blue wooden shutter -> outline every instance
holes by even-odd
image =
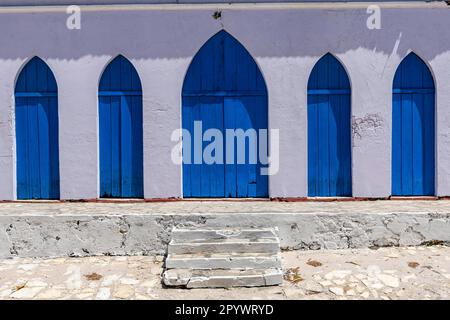
[[[184,197],[268,197],[268,176],[259,174],[263,164],[258,160],[256,164],[249,163],[249,144],[247,139],[246,150],[246,163],[237,164],[236,149],[234,153],[235,159],[234,164],[226,164],[226,134],[225,130],[241,128],[245,131],[251,128],[256,130],[267,129],[267,89],[261,73],[254,60],[245,48],[234,38],[225,31],[221,31],[206,42],[195,56],[189,68],[184,81],[182,95],[182,127],[190,131],[193,141],[194,127],[194,121],[202,121],[203,132],[210,128],[216,128],[222,132],[224,140],[224,163],[208,164],[194,164],[194,142],[191,143],[191,164],[183,163],[183,191]],[[203,142],[203,149],[211,142]]]
[[[434,195],[435,191],[435,87],[431,73],[426,64],[415,53],[410,53],[402,62],[396,72],[393,84],[392,122],[392,194],[402,196]]]
[[[129,61],[122,56],[118,56],[107,66],[101,78],[99,88],[99,133],[100,165],[100,197],[135,198],[143,197],[143,135],[142,112],[142,91],[140,79],[135,69]]]
[[[35,57],[25,65],[18,78],[15,89],[15,116],[16,138],[17,172],[17,199],[59,199],[60,194],[59,185],[59,167],[58,118],[58,109],[57,86],[56,81],[52,72],[42,59]]]
[[[351,126],[350,122],[351,112],[351,91],[348,77],[344,69],[337,59],[332,54],[327,54],[317,62],[313,69],[308,82],[308,105],[307,109],[308,125],[308,196],[313,197],[352,196],[351,157]]]

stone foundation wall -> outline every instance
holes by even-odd
[[[355,213],[351,214],[313,213],[222,213],[220,214],[137,214],[110,215],[106,214],[92,215],[18,215],[0,216],[0,258],[19,256],[23,257],[66,256],[165,254],[173,226],[208,228],[206,227],[278,227],[282,249],[286,250],[359,248],[368,247],[421,245],[436,242],[450,244],[450,213]]]

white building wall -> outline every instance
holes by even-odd
[[[189,63],[197,51],[210,37],[223,28],[240,41],[250,52],[260,67],[267,84],[269,97],[269,127],[280,130],[280,168],[277,174],[269,178],[270,197],[307,197],[307,81],[314,64],[329,51],[341,61],[348,73],[352,86],[352,122],[353,130],[352,155],[353,195],[357,197],[388,197],[391,189],[391,121],[392,81],[398,64],[412,50],[425,60],[432,70],[436,83],[436,147],[437,196],[450,196],[450,61],[450,10],[443,4],[421,4],[413,8],[386,7],[381,10],[382,26],[380,30],[369,30],[366,26],[366,5],[342,5],[337,8],[286,4],[233,6],[228,5],[206,6],[157,5],[117,7],[82,7],[81,30],[67,30],[65,8],[33,7],[15,9],[0,7],[0,109],[0,200],[15,200],[14,101],[14,81],[25,62],[36,54],[46,61],[54,73],[58,84],[61,199],[89,199],[98,197],[98,117],[97,92],[99,79],[108,62],[120,53],[126,56],[134,65],[141,79],[143,90],[144,162],[144,198],[182,197],[181,167],[171,162],[171,151],[174,144],[170,139],[173,130],[181,127],[181,88]],[[222,20],[212,19],[214,10],[222,10]]]

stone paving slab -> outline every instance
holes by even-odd
[[[450,248],[443,246],[422,247],[405,247],[370,249],[327,250],[313,251],[291,251],[282,253],[284,280],[282,286],[259,288],[204,289],[180,289],[164,288],[161,283],[163,256],[92,257],[43,259],[29,258],[0,259],[0,299],[189,299],[362,299],[450,299]]]
[[[450,214],[450,200],[387,200],[365,201],[310,201],[290,202],[268,201],[251,200],[247,201],[195,201],[187,200],[185,201],[159,202],[145,202],[123,203],[119,201],[115,203],[105,202],[39,202],[0,202],[0,216],[32,215],[47,216],[100,215],[123,215],[178,214],[199,214],[246,213],[306,213],[355,214],[418,213],[429,214],[427,213]]]

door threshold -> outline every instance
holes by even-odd
[[[392,196],[391,195],[390,200],[437,200],[440,198],[436,196]]]
[[[336,201],[355,201],[356,199],[357,198],[353,197],[349,196],[351,197],[307,197],[306,199],[309,201],[327,202]]]
[[[144,202],[144,199],[142,198],[99,198],[94,200],[97,202],[116,202],[120,203],[139,202]]]
[[[224,201],[237,202],[256,201],[270,201],[270,198],[184,198],[181,200],[186,201],[212,201],[210,202],[219,201]]]

